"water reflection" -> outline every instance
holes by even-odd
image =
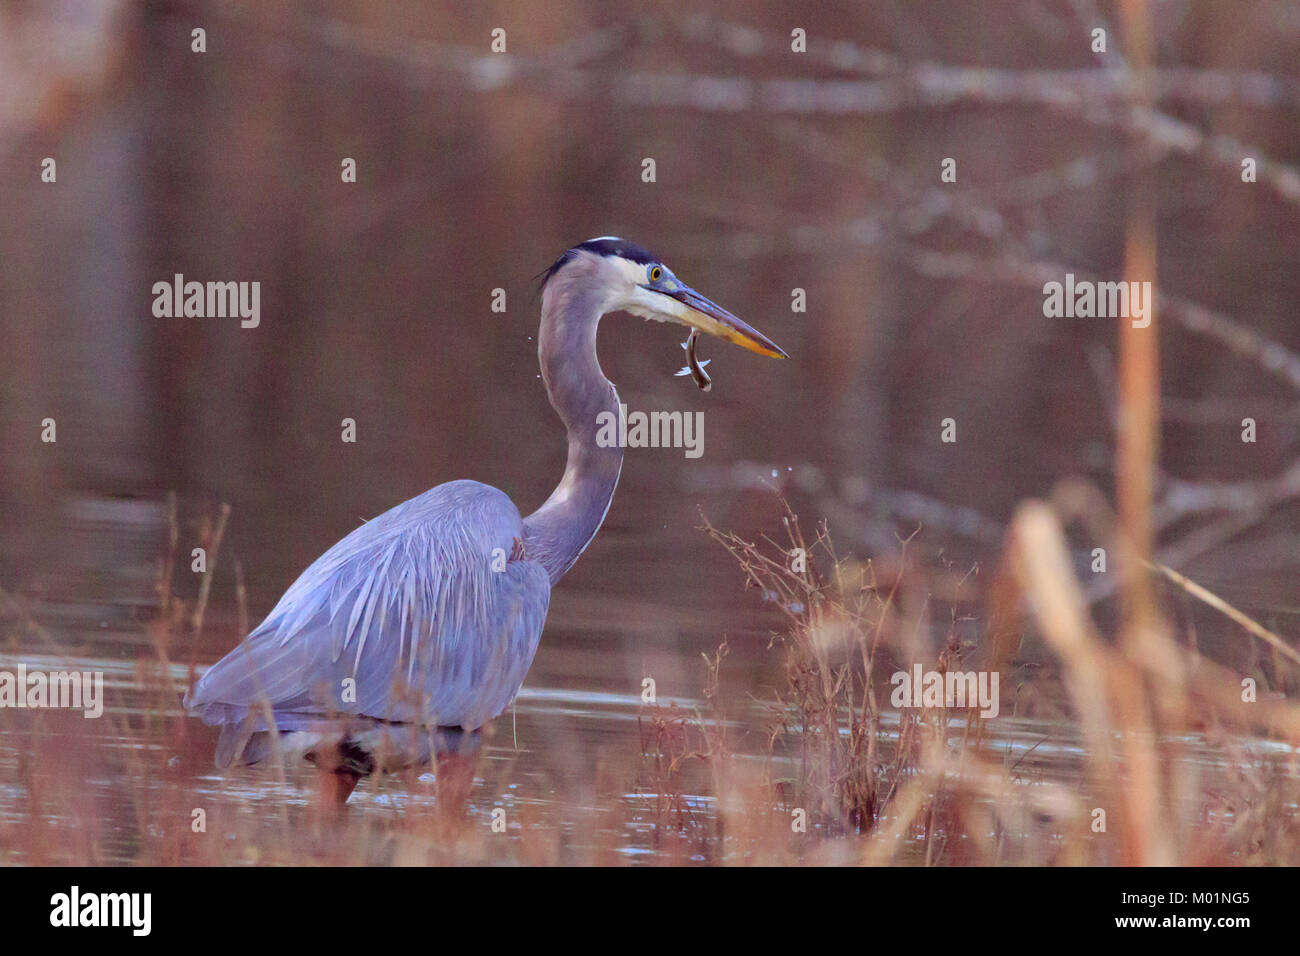
[[[501,804],[557,839],[540,849],[512,828],[513,851],[477,846],[482,859],[544,858],[716,859],[717,846],[661,839],[660,793],[644,775],[636,729],[642,678],[653,674],[662,699],[701,706],[702,654],[729,640],[728,673],[740,702],[782,685],[768,639],[781,620],[698,528],[702,518],[751,538],[779,527],[778,486],[810,523],[827,516],[841,554],[896,562],[908,534],[912,556],[960,581],[997,566],[1011,509],[1070,475],[1112,489],[1114,325],[1044,321],[1036,290],[993,266],[1012,254],[1099,272],[1119,268],[1127,196],[1143,191],[1127,174],[1128,132],[1062,118],[1035,102],[971,103],[955,133],[951,108],[855,112],[852,91],[913,63],[942,80],[946,63],[1022,63],[1055,55],[1013,5],[877,7],[828,12],[813,34],[838,39],[836,61],[791,65],[784,12],[750,9],[736,19],[615,17],[597,0],[564,0],[552,16],[511,23],[512,67],[488,65],[464,4],[318,5],[305,17],[237,2],[207,6],[220,37],[199,69],[182,44],[188,17],[167,4],[101,4],[28,37],[42,54],[15,59],[0,36],[0,77],[19,93],[0,105],[0,309],[0,586],[19,602],[0,610],[0,661],[92,663],[108,677],[111,712],[92,727],[56,715],[0,714],[0,840],[17,859],[53,852],[73,862],[194,856],[241,863],[304,797],[299,773],[210,772],[211,740],[150,682],[158,655],[159,569],[174,530],[167,492],[178,494],[175,593],[192,610],[200,586],[185,557],[210,541],[219,504],[232,509],[201,633],[165,648],[174,685],[231,648],[306,565],[360,522],[449,478],[475,478],[504,489],[525,513],[544,499],[564,467],[563,433],[537,377],[534,275],[574,241],[613,231],[637,239],[789,350],[789,363],[713,351],[708,396],[681,378],[678,332],[616,316],[600,332],[601,365],[631,407],[705,412],[707,444],[698,462],[667,450],[630,453],[604,531],[554,593],[545,638],[516,710],[489,741],[471,813]],[[1175,175],[1160,209],[1160,282],[1214,319],[1215,338],[1171,317],[1162,334],[1166,422],[1159,463],[1175,493],[1161,502],[1162,538],[1182,569],[1279,630],[1295,632],[1296,510],[1287,505],[1294,396],[1265,394],[1295,345],[1295,273],[1277,252],[1296,248],[1293,219],[1277,216],[1262,182],[1258,207],[1205,203],[1201,179]],[[174,275],[261,282],[262,323],[153,317],[151,287]],[[1025,780],[1077,781],[1078,744],[1065,722],[999,720],[997,751]],[[919,595],[915,658],[932,659],[954,628],[976,642],[985,610],[968,590]],[[1287,692],[1294,678],[1194,606],[1178,617],[1204,654]],[[1202,16],[1168,41],[1169,56],[1206,69],[1241,70],[1218,17]],[[393,782],[362,787],[354,814],[359,830],[430,798]],[[184,842],[196,800],[224,808],[222,850]],[[1242,142],[1277,143],[1274,111],[1229,106]],[[936,192],[930,163],[958,148],[979,186]],[[1265,64],[1291,61],[1288,36],[1263,18],[1248,44]],[[1188,764],[1216,770],[1229,750],[1179,737]],[[706,780],[680,798],[689,813],[712,820],[719,812]],[[1263,439],[1244,454],[1236,423],[1258,416]],[[54,189],[31,174],[54,151],[63,174]],[[44,17],[39,3],[0,14],[19,27]],[[959,413],[960,441],[941,444],[936,423]],[[754,92],[770,82],[786,92],[777,115]],[[642,157],[660,157],[660,182],[639,180]],[[341,157],[357,159],[357,183],[338,180]],[[358,442],[340,443],[342,419],[356,420]],[[58,422],[57,443],[38,440],[44,419]],[[808,312],[792,312],[792,289],[806,293]],[[737,729],[763,719],[737,705]],[[881,37],[889,52],[863,49],[860,37]],[[739,760],[764,758],[751,740]]]
[[[103,719],[90,721],[48,711],[0,711],[0,851],[16,862],[74,862],[59,857],[70,845],[90,848],[97,863],[156,861],[176,842],[174,828],[186,828],[193,807],[205,808],[224,846],[205,846],[200,857],[205,862],[269,862],[286,854],[318,854],[311,827],[297,822],[311,808],[313,781],[305,767],[290,767],[286,775],[268,764],[218,774],[207,764],[215,732],[185,718],[177,700],[146,691],[140,661],[123,657],[115,638],[103,640],[115,656],[84,657],[57,653],[0,653],[0,669],[13,669],[20,660],[32,669],[103,672],[107,704]],[[505,840],[460,849],[476,862],[522,860],[541,841],[546,862],[593,862],[611,853],[630,862],[724,860],[728,851],[714,836],[718,796],[706,791],[672,794],[679,815],[663,815],[664,796],[648,786],[637,727],[647,712],[639,694],[544,686],[530,679],[513,710],[498,720],[487,736],[463,826],[491,833],[493,809],[505,809]],[[1070,724],[1011,717],[992,722],[986,749],[1021,787],[1045,782],[1075,786],[1081,781],[1085,754]],[[395,821],[436,815],[433,775],[425,771],[413,782],[391,777],[371,777],[355,792],[343,825],[358,839],[391,832]],[[732,758],[766,768],[776,780],[793,774],[797,754],[765,753],[761,734],[742,734],[764,724],[763,708],[757,704],[729,716],[727,726],[747,745]],[[1222,741],[1212,743],[1202,734],[1178,738],[1184,761],[1211,775],[1225,773],[1234,765]],[[425,844],[401,847],[386,839],[352,862],[416,861]],[[898,738],[899,713],[885,712],[881,724],[885,754]],[[1259,760],[1290,756],[1287,746],[1254,742]],[[683,696],[659,705],[707,711],[707,701]],[[23,836],[47,829],[64,835],[52,843],[35,846]],[[182,687],[190,672],[186,665],[172,664],[166,675],[174,687]],[[925,832],[914,832],[901,858],[915,857],[925,845]],[[965,725],[958,719],[949,728],[955,745]],[[627,780],[641,780],[644,786],[627,791]]]

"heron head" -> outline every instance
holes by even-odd
[[[731,313],[685,284],[657,257],[628,241],[608,236],[589,240],[567,251],[546,274],[547,282],[568,263],[577,260],[584,262],[591,271],[592,277],[606,292],[606,311],[624,311],[647,319],[679,323],[707,334],[719,337],[759,354],[777,358],[788,358],[787,353],[765,336]]]

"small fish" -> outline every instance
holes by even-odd
[[[684,376],[689,374],[700,389],[706,392],[710,391],[712,386],[710,378],[703,368],[712,360],[699,361],[696,352],[696,344],[698,340],[698,330],[692,329],[688,339],[681,344],[688,354],[688,366],[684,367],[674,374],[678,376]]]

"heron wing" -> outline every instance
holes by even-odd
[[[549,578],[541,564],[519,558],[515,545],[524,536],[521,515],[504,492],[473,481],[445,483],[380,515],[343,538],[302,573],[262,623],[242,643],[205,673],[185,702],[209,723],[241,723],[251,712],[262,727],[261,711],[268,703],[280,728],[320,714],[354,714],[373,718],[475,729],[505,710],[521,686],[539,642],[549,602]]]

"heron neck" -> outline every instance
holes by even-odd
[[[618,414],[618,395],[601,371],[596,352],[596,332],[605,304],[595,292],[571,287],[548,288],[544,295],[539,340],[539,361],[550,400],[567,430],[568,454],[564,476],[545,503],[524,521],[526,556],[544,565],[554,585],[576,561],[598,531],[610,506],[621,469],[623,454],[621,447],[601,447],[596,440],[601,413]]]

